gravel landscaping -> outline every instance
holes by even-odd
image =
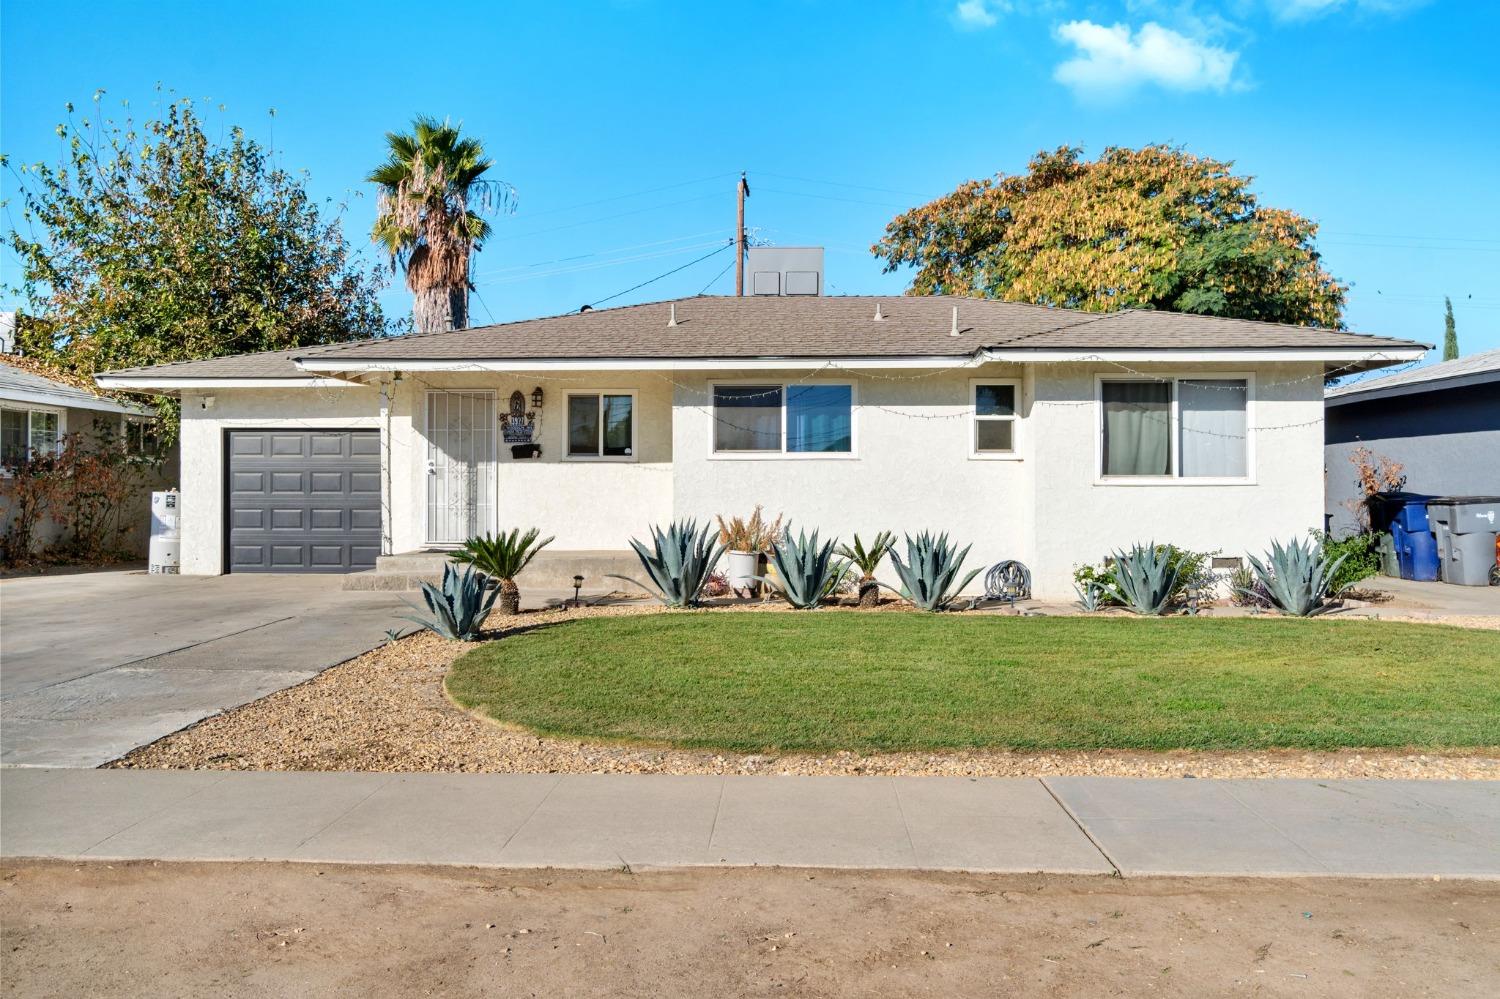
[[[928,753],[742,755],[543,738],[479,718],[449,701],[442,682],[452,661],[474,647],[421,633],[373,651],[294,687],[202,722],[134,752],[110,766],[181,769],[723,774],[727,773],[1018,776],[1077,775],[1160,777],[1500,778],[1500,753],[1419,753],[1396,751],[1143,752],[1139,751],[1045,752],[972,751]],[[491,620],[500,625],[494,636],[575,617],[659,613],[653,605],[621,605],[568,611],[550,610]],[[1480,626],[1496,627],[1496,619],[1475,619]]]

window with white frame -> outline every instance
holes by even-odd
[[[154,421],[146,418],[126,416],[122,417],[121,440],[124,451],[129,457],[152,458],[157,457],[161,448]]]
[[[64,431],[62,414],[59,410],[41,409],[0,408],[0,463],[13,464],[25,461],[29,456],[59,452]]]
[[[853,386],[849,384],[802,383],[790,384],[764,383],[760,384],[720,384],[713,387],[713,451],[719,454],[769,454],[814,455],[852,454],[853,448]]]
[[[1014,456],[1017,452],[1017,429],[1020,398],[1020,383],[1012,380],[976,381],[972,383],[973,427],[972,453],[981,457],[995,457]]]
[[[1247,377],[1166,377],[1157,379],[1102,379],[1099,385],[1102,478],[1244,479],[1249,477],[1248,419],[1250,384]]]
[[[569,393],[567,397],[567,455],[571,458],[591,458],[629,460],[635,456],[634,392],[602,392]]]

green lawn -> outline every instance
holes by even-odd
[[[1429,625],[1331,620],[1055,618],[899,613],[712,613],[591,618],[537,629],[490,643],[460,658],[447,678],[448,689],[458,703],[545,734],[738,751],[879,751],[1006,747],[1021,749],[1348,747],[1492,747],[1500,744],[1500,633]]]

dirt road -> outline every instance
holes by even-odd
[[[6,864],[0,884],[0,992],[7,996],[482,996],[1106,996],[1471,996],[1500,994],[1500,885],[1447,882],[1205,880],[963,875],[777,870],[577,873],[261,864],[36,864]]]

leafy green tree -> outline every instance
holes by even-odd
[[[1234,174],[1229,164],[1159,144],[1136,149],[1110,147],[1090,163],[1076,146],[1037,153],[1026,173],[966,182],[951,193],[895,217],[872,250],[890,272],[907,266],[916,269],[909,293],[969,295],[1103,312],[1123,308],[1149,308],[1324,327],[1340,327],[1346,288],[1322,268],[1314,242],[1317,225],[1289,211],[1261,206],[1250,188],[1251,178]]]
[[[75,121],[71,104],[66,122],[56,127],[65,151],[58,165],[5,163],[18,182],[25,221],[5,237],[19,259],[22,314],[17,340],[26,353],[81,376],[118,368],[340,342],[388,332],[377,294],[384,280],[377,267],[359,268],[341,229],[342,206],[320,205],[307,194],[302,179],[274,165],[269,151],[234,126],[223,143],[209,140],[191,99],[172,99],[155,119],[138,125],[128,116],[120,123],[100,115],[100,90],[92,117]],[[158,398],[166,439],[175,435],[175,400]]]
[[[1456,360],[1459,356],[1459,349],[1455,321],[1450,298],[1445,295],[1445,328],[1442,361]]]
[[[407,286],[413,293],[413,314],[417,333],[467,328],[471,254],[480,249],[492,230],[482,214],[514,205],[514,190],[505,182],[482,177],[494,163],[486,155],[481,140],[460,136],[460,127],[425,116],[416,117],[410,133],[387,133],[388,159],[367,176],[380,190],[380,209],[371,238],[390,255],[392,266],[404,268]]]

